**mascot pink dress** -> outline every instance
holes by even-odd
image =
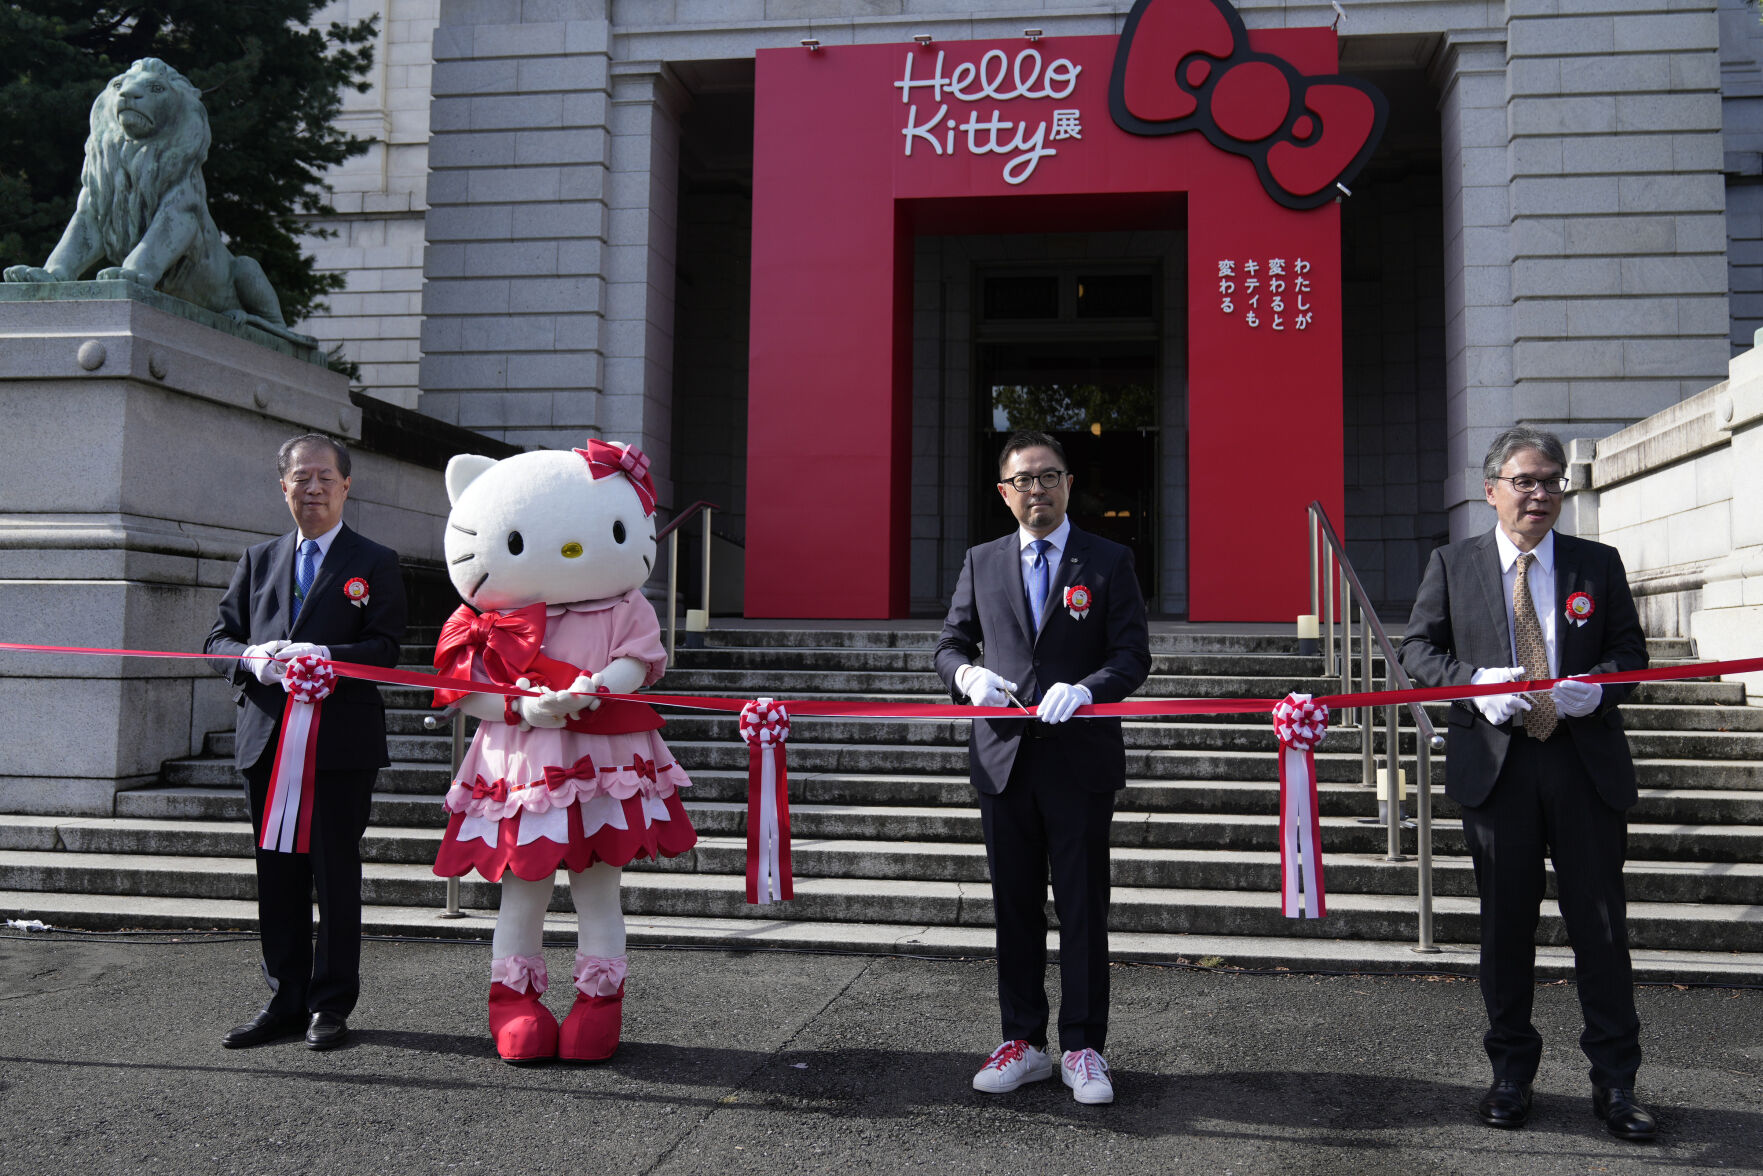
[[[437,691],[436,705],[457,702],[481,723],[444,803],[451,816],[435,866],[436,875],[455,878],[474,870],[503,887],[490,968],[489,1023],[498,1052],[509,1063],[610,1058],[619,1043],[627,959],[619,890],[622,867],[637,857],[675,857],[697,841],[677,791],[691,783],[658,734],[664,721],[646,704],[594,699],[596,693],[628,694],[659,679],[667,665],[655,611],[639,591],[655,564],[654,489],[640,450],[591,440],[584,450],[529,452],[499,462],[470,454],[452,458],[445,475],[452,507],[444,546],[453,583],[467,602],[446,622],[434,660],[441,674],[540,690],[538,698]],[[562,1027],[540,999],[549,983],[542,951],[543,921],[558,869],[567,869],[580,932],[572,975],[577,994]]]

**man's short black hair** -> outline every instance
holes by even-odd
[[[1069,464],[1064,450],[1060,443],[1047,433],[1031,430],[1016,430],[1009,435],[1000,451],[998,458],[998,466],[1000,477],[1011,454],[1028,448],[1043,447],[1050,449],[1055,455],[1061,468],[1067,468]]]
[[[351,457],[344,445],[332,437],[316,433],[309,433],[288,439],[280,446],[277,456],[278,477],[285,479],[294,462],[295,453],[302,448],[322,446],[330,449],[334,456],[334,464],[340,477],[348,479],[351,475]]]

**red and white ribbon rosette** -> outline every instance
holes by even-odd
[[[370,586],[367,580],[361,577],[352,577],[343,586],[344,595],[350,604],[358,608],[365,606],[370,601]]]
[[[338,673],[330,662],[313,654],[304,654],[289,660],[281,684],[288,693],[264,809],[260,847],[268,852],[309,853],[309,847],[317,741],[322,701],[334,691]]]
[[[787,707],[771,699],[759,698],[747,704],[740,714],[739,731],[749,746],[749,804],[747,818],[748,841],[746,899],[749,904],[762,905],[793,898],[793,877],[791,868],[786,745],[790,730]]]
[[[1321,918],[1327,914],[1321,857],[1317,786],[1313,750],[1327,732],[1328,708],[1305,694],[1290,694],[1272,710],[1276,734],[1280,742],[1280,846],[1282,913],[1287,917]]]
[[[1065,587],[1063,595],[1063,604],[1073,619],[1082,620],[1087,615],[1092,603],[1092,594],[1086,586],[1080,585]]]
[[[1566,598],[1565,611],[1567,619],[1577,627],[1585,624],[1595,612],[1595,602],[1589,594],[1582,591],[1573,593]]]

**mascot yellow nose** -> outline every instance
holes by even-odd
[[[561,554],[566,558],[572,559],[580,557],[583,552],[582,546],[576,542],[569,542],[564,545],[561,550]]]

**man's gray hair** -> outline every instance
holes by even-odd
[[[280,447],[277,454],[277,467],[278,477],[285,478],[293,463],[296,451],[307,446],[327,446],[334,454],[334,461],[338,474],[345,479],[351,477],[351,460],[349,452],[342,443],[326,435],[315,433],[308,433],[288,439]]]
[[[1522,425],[1517,425],[1504,430],[1493,439],[1484,460],[1484,481],[1492,482],[1498,477],[1505,464],[1518,452],[1528,449],[1537,450],[1560,467],[1563,473],[1567,470],[1567,460],[1563,443],[1555,433]]]

